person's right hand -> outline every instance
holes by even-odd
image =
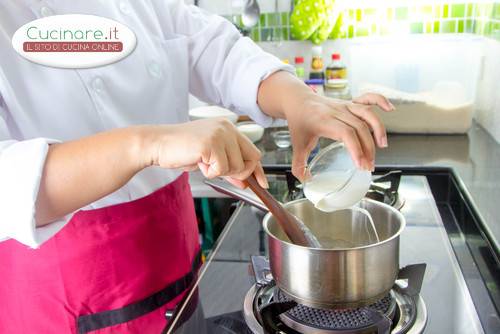
[[[154,126],[153,131],[153,139],[149,157],[152,164],[165,168],[183,169],[187,171],[199,168],[205,177],[210,178],[224,176],[230,182],[239,187],[244,188],[243,180],[254,173],[260,185],[267,188],[268,184],[260,162],[261,153],[246,136],[240,133],[230,121],[220,118],[214,118],[173,125]]]

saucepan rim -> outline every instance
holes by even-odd
[[[263,227],[267,235],[272,238],[279,242],[286,244],[291,247],[302,248],[307,250],[328,251],[340,251],[338,252],[347,251],[352,251],[366,249],[376,247],[390,242],[395,239],[399,237],[406,225],[406,221],[404,215],[400,211],[389,205],[384,203],[367,198],[363,198],[362,202],[367,202],[382,206],[389,210],[400,218],[400,226],[397,232],[390,237],[380,242],[357,247],[347,248],[322,248],[302,246],[283,240],[279,238],[269,231],[268,227],[270,219],[274,216],[269,212],[264,216],[263,221]],[[296,200],[285,203],[284,206],[286,208],[300,202],[309,201],[305,198],[301,198]]]

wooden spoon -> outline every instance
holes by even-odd
[[[295,244],[308,247],[321,248],[321,245],[317,239],[303,222],[284,208],[265,188],[261,187],[253,174],[245,180],[246,185],[258,196],[275,218],[290,240]]]

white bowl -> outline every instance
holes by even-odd
[[[237,114],[227,109],[217,106],[203,106],[195,108],[189,110],[189,115],[191,120],[209,119],[210,118],[222,117],[226,118],[232,122],[232,123],[236,123],[238,118]]]
[[[247,122],[241,122],[237,124],[237,126],[238,130],[246,136],[254,143],[258,141],[263,137],[264,131],[264,127],[261,126],[254,122],[249,121]]]

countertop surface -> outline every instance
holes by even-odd
[[[389,135],[389,148],[377,150],[376,163],[377,168],[386,166],[397,167],[427,166],[452,168],[458,177],[485,225],[497,249],[500,249],[500,146],[480,125],[474,124],[467,135]],[[290,165],[292,160],[292,149],[278,149],[270,134],[278,129],[266,129],[263,139],[256,144],[263,151],[263,166],[278,166]],[[324,146],[330,142],[322,139],[319,145]]]

